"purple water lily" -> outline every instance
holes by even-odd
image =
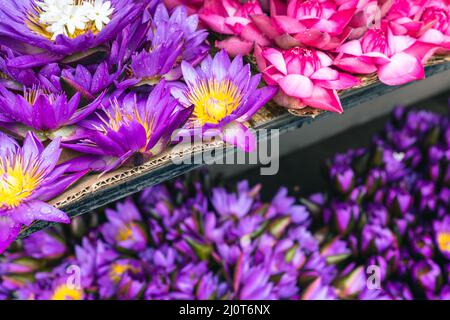
[[[31,234],[24,243],[24,249],[27,255],[34,258],[39,259],[57,259],[63,256],[67,251],[67,247],[64,241],[58,234],[49,232],[36,232],[38,233]]]
[[[177,7],[170,16],[164,5],[160,3],[157,7],[151,23],[152,25],[147,35],[147,42],[143,44],[146,48],[132,56],[130,66],[130,70],[134,79],[133,83],[148,84],[153,85],[163,78],[169,81],[176,80],[182,76],[180,62],[185,61],[195,66],[207,55],[209,48],[205,41],[208,34],[204,29],[198,30],[198,16],[194,15],[188,16],[186,8],[182,6]],[[130,79],[125,83],[130,84]]]
[[[0,126],[1,126],[20,136],[25,137],[28,131],[33,131],[39,139],[43,141],[60,137],[68,140],[73,135],[77,129],[76,124],[94,112],[100,105],[103,94],[89,104],[82,106],[80,102],[81,96],[78,92],[69,99],[63,91],[52,91],[41,86],[35,86],[23,89],[23,94],[15,94],[0,85]]]
[[[334,176],[329,174],[329,193],[315,194],[299,203],[283,188],[267,203],[261,201],[260,186],[250,187],[247,182],[239,183],[233,191],[223,187],[210,187],[202,173],[199,181],[186,178],[145,190],[135,204],[130,198],[98,216],[80,217],[73,227],[53,230],[45,235],[23,239],[23,246],[14,246],[0,258],[0,298],[39,299],[142,299],[417,299],[449,299],[448,228],[448,189],[443,179],[430,179],[429,167],[436,164],[435,157],[427,156],[431,148],[449,149],[446,135],[430,135],[433,125],[424,131],[412,129],[421,126],[420,121],[408,128],[416,138],[414,144],[401,151],[388,134],[378,137],[370,150],[356,150],[336,157],[332,165],[352,169],[353,181],[346,193],[336,192]],[[384,150],[389,150],[393,158],[405,157],[412,148],[425,151],[419,166],[410,160],[401,163],[408,174],[391,179],[384,161]],[[67,274],[63,274],[71,264],[81,268],[82,290],[73,290],[66,286]],[[409,118],[406,113],[400,114],[397,110],[396,117],[387,130],[393,126],[402,131],[407,126],[398,122],[398,117]],[[449,122],[443,118],[436,127],[444,134]],[[369,287],[369,282],[380,287]],[[39,251],[41,243],[45,251]]]
[[[436,221],[434,222],[434,226],[435,242],[436,240],[438,250],[442,253],[443,256],[450,260],[450,218],[447,214],[441,221]]]
[[[108,222],[103,225],[100,230],[107,242],[111,245],[137,251],[144,250],[147,244],[147,240],[140,214],[138,210],[131,200],[128,200],[122,204],[120,202],[117,206],[117,211],[109,209],[106,210],[105,214],[108,220]]]
[[[60,139],[56,139],[45,148],[33,133],[28,133],[21,148],[12,138],[0,133],[0,252],[4,251],[17,236],[22,226],[29,225],[36,220],[69,223],[69,218],[65,213],[51,206],[44,202],[63,192],[69,186],[87,172],[82,172],[72,175],[66,176],[67,165],[57,165],[61,152],[60,145]]]
[[[60,1],[44,0],[40,1],[32,0],[7,1],[0,7],[0,43],[10,47],[22,54],[9,60],[8,66],[18,68],[25,68],[41,66],[51,62],[59,61],[73,54],[83,52],[79,58],[88,55],[107,42],[116,38],[119,33],[130,23],[140,18],[148,1],[126,0],[97,0],[93,1],[69,0]]]
[[[147,159],[161,152],[170,141],[173,131],[183,124],[192,109],[181,107],[176,99],[172,98],[164,81],[161,81],[147,97],[134,93],[129,93],[121,97],[114,98],[109,105],[92,117],[79,123],[80,128],[84,128],[79,140],[62,144],[66,147],[89,155],[77,159],[71,163],[73,164],[72,170],[79,170],[87,168],[99,171],[109,171],[130,160],[134,166],[140,164]]]
[[[61,79],[83,97],[89,101],[95,100],[98,95],[102,93],[102,91],[106,90],[111,87],[118,78],[123,69],[117,67],[117,70],[113,70],[105,60],[101,64],[86,67],[80,64],[73,68],[67,68],[62,71],[61,75]]]
[[[414,264],[412,270],[412,274],[414,279],[424,290],[434,292],[438,287],[440,280],[442,276],[441,271],[438,265],[432,260],[423,260]]]
[[[250,65],[243,65],[242,56],[237,56],[231,62],[226,52],[222,50],[213,58],[209,56],[204,59],[199,67],[195,69],[189,62],[182,61],[181,68],[186,85],[180,85],[172,88],[172,94],[187,106],[194,106],[194,112],[184,127],[189,134],[206,136],[211,135],[215,136],[219,135],[224,141],[249,152],[256,148],[256,138],[244,123],[248,120],[275,95],[277,88],[270,87],[257,88],[261,78],[260,74],[251,77]]]

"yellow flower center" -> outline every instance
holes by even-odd
[[[32,106],[35,104],[36,100],[41,94],[45,95],[48,99],[50,103],[54,103],[56,100],[56,96],[48,91],[48,90],[38,87],[34,87],[30,88],[25,88],[23,92],[23,96],[26,101]]]
[[[119,231],[116,238],[117,241],[124,241],[129,240],[132,236],[133,234],[131,228],[128,226],[127,226],[123,228],[119,230]]]
[[[29,197],[39,185],[43,178],[42,173],[37,170],[38,167],[36,163],[25,163],[22,159],[22,157],[17,157],[12,161],[6,157],[4,158],[0,158],[0,208],[12,208],[16,207],[22,203],[22,201]]]
[[[102,125],[96,127],[96,129],[106,135],[110,130],[118,132],[122,125],[128,125],[131,121],[135,120],[142,125],[145,130],[146,134],[146,141],[149,142],[151,135],[153,127],[153,121],[151,113],[145,112],[142,116],[139,111],[136,102],[131,108],[131,112],[126,112],[123,108],[119,107],[118,101],[114,101],[111,105],[111,109],[105,111],[106,119],[99,115]]]
[[[437,242],[440,249],[442,251],[450,252],[450,232],[443,232],[438,234]]]
[[[194,106],[193,114],[201,124],[216,124],[229,115],[239,106],[242,100],[241,92],[235,84],[228,80],[223,80],[219,82],[215,80],[200,81],[195,88],[188,93],[188,99]]]
[[[130,265],[124,264],[116,263],[112,265],[109,275],[111,280],[115,282],[119,282],[123,274],[132,268]]]
[[[79,289],[69,287],[69,286],[64,284],[56,288],[51,298],[51,300],[82,300],[83,298],[83,291]]]

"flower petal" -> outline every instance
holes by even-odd
[[[314,86],[313,92],[311,97],[303,99],[304,103],[312,107],[324,110],[333,112],[342,113],[343,109],[338,96],[335,90],[326,89],[318,86]]]
[[[234,121],[222,128],[222,140],[230,144],[238,147],[246,152],[253,152],[256,148],[257,145],[256,138],[253,132],[243,124],[236,121]]]
[[[302,98],[306,98],[311,97],[313,91],[314,85],[310,79],[302,75],[290,74],[280,79],[278,83],[283,91],[288,95],[293,97]]]
[[[0,254],[2,254],[8,247],[17,237],[20,231],[21,227],[21,225],[13,220],[8,216],[0,216]]]
[[[398,53],[391,58],[391,62],[379,67],[378,74],[380,81],[388,85],[399,85],[407,83],[416,80],[423,79],[425,76],[424,72],[424,68],[419,59],[406,53]]]

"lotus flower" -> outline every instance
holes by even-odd
[[[423,64],[427,61],[438,48],[436,45],[425,43],[417,40],[409,36],[395,36],[389,27],[383,28],[373,28],[368,30],[360,40],[353,40],[344,44],[337,49],[339,54],[334,63],[338,67],[349,72],[359,74],[368,74],[377,72],[380,81],[388,85],[401,85],[416,80],[422,79],[425,77]]]
[[[35,132],[36,136],[43,141],[59,137],[63,137],[67,139],[76,131],[75,125],[95,111],[100,105],[103,94],[85,106],[80,106],[81,95],[77,93],[68,99],[66,94],[62,91],[54,91],[48,90],[40,86],[34,86],[30,88],[25,88],[22,94],[15,94],[0,85],[0,125],[22,137],[26,135],[28,130]]]
[[[349,24],[351,31],[348,40],[352,40],[361,38],[368,29],[374,27],[379,27],[387,14],[391,11],[392,5],[395,0],[360,0],[357,5],[357,9],[352,19]]]
[[[388,14],[384,19],[389,22],[392,31],[397,35],[409,35],[415,37],[424,42],[436,44],[446,49],[450,49],[450,3],[447,1],[439,0],[425,1],[421,0],[407,1],[400,1],[396,0],[393,4]]]
[[[82,57],[91,54],[97,48],[108,41],[113,40],[126,26],[139,17],[148,1],[111,0],[107,1],[99,0],[93,1],[74,1],[70,0],[58,1],[45,0],[41,1],[31,0],[5,2],[0,9],[0,43],[10,47],[22,54],[8,61],[9,67],[26,68],[45,65],[50,62],[59,61],[72,54],[82,52]]]
[[[431,28],[426,31],[420,36],[419,40],[424,42],[431,43],[439,45],[446,50],[450,50],[450,3],[445,0],[442,1],[436,0],[427,2],[426,6],[420,18],[426,26],[431,26]]]
[[[290,108],[299,109],[308,106],[324,110],[342,113],[343,109],[336,91],[353,87],[360,83],[358,79],[345,73],[341,73],[332,68],[333,60],[325,53],[317,50],[297,47],[283,51],[272,48],[267,48],[262,50],[258,48],[255,49],[259,68],[262,71],[264,79],[269,85],[279,85],[281,89],[275,99],[278,104]]]
[[[155,84],[162,78],[169,80],[176,80],[181,77],[181,72],[180,61],[186,61],[194,65],[198,64],[207,54],[209,47],[205,42],[208,33],[203,29],[198,30],[198,15],[192,15],[188,17],[187,12],[185,7],[181,6],[175,9],[170,16],[165,6],[161,4],[157,6],[152,22],[152,26],[147,35],[148,43],[144,44],[147,48],[133,55],[131,59],[130,70],[132,74],[132,79],[127,80],[127,84]]]
[[[251,18],[254,15],[262,15],[264,14],[258,1],[253,0],[242,3],[237,0],[206,0],[204,5],[199,14],[201,21],[212,30],[220,34],[229,35],[229,37],[221,41],[216,41],[215,45],[217,48],[224,49],[232,56],[241,55],[247,55],[252,49],[255,43],[261,46],[267,46],[272,42],[256,27]]]
[[[351,28],[348,26],[354,15],[360,5],[359,2],[367,2],[355,0],[345,1],[323,0],[290,0],[285,3],[279,0],[272,0],[270,8],[270,18],[263,14],[256,14],[252,15],[252,19],[263,34],[267,35],[277,43],[281,48],[286,49],[302,45],[314,47],[323,50],[330,50],[334,49],[344,42],[351,32]]]
[[[131,159],[134,165],[139,164],[156,154],[160,153],[168,143],[174,130],[183,125],[192,109],[181,107],[177,101],[170,96],[169,90],[166,86],[165,81],[161,81],[146,98],[135,93],[129,93],[122,97],[115,97],[108,106],[91,118],[79,123],[83,131],[79,136],[77,141],[67,141],[63,146],[89,155],[70,162],[73,166],[70,170],[79,170],[88,168],[101,171],[109,171]]]
[[[69,223],[69,218],[65,213],[43,202],[56,196],[86,173],[82,172],[72,175],[66,176],[67,165],[57,165],[61,152],[60,145],[60,139],[55,139],[45,148],[33,133],[28,133],[21,148],[14,140],[0,132],[0,243],[0,252],[4,251],[17,236],[22,226],[27,226],[36,220]]]
[[[187,106],[193,105],[194,109],[192,116],[185,125],[185,129],[193,134],[200,130],[199,135],[220,134],[223,140],[246,151],[253,151],[256,147],[256,140],[254,136],[244,124],[248,120],[271,99],[276,92],[276,88],[270,86],[258,89],[261,75],[251,76],[250,65],[243,65],[242,56],[237,56],[231,62],[225,50],[221,50],[214,58],[208,57],[203,60],[200,66],[195,69],[188,62],[182,62],[182,73],[187,84],[172,88],[172,94],[182,103]]]

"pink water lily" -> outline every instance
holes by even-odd
[[[382,28],[375,28],[369,29],[361,39],[349,41],[338,48],[339,54],[335,60],[335,65],[344,70],[352,73],[361,74],[368,74],[377,72],[380,81],[388,85],[399,85],[424,78],[424,64],[434,53],[439,48],[436,45],[420,41],[408,35],[395,35],[389,27],[382,26]]]
[[[270,40],[256,27],[251,18],[253,14],[264,14],[258,0],[250,0],[243,4],[236,0],[206,0],[199,14],[201,21],[212,30],[218,33],[231,36],[224,40],[215,42],[217,48],[225,49],[230,55],[235,56],[239,54],[244,55],[248,54],[252,49],[255,42],[261,46],[266,46],[270,44]]]
[[[270,85],[278,85],[281,89],[275,98],[276,102],[284,107],[299,109],[308,106],[324,110],[342,113],[343,109],[337,94],[337,90],[347,89],[357,85],[361,82],[356,78],[348,74],[339,72],[332,68],[333,62],[330,56],[319,50],[297,47],[287,50],[282,51],[272,48],[261,49],[260,47],[256,47],[255,52],[257,59],[258,65],[263,74],[264,80]]]
[[[445,0],[415,0],[411,1],[397,0],[393,2],[388,14],[385,18],[388,22],[394,34],[399,35],[409,35],[415,37],[424,42],[441,45],[445,49],[450,49],[450,2]]]
[[[279,0],[270,0],[270,17],[264,14],[256,14],[252,15],[252,19],[261,31],[276,42],[278,46],[286,49],[295,46],[305,45],[314,47],[323,50],[330,50],[335,48],[344,42],[351,32],[351,28],[348,26],[361,2],[365,2],[368,0],[290,0],[286,2]]]
[[[430,2],[427,0],[408,0],[410,1],[402,0],[391,0],[391,6],[389,11],[385,17],[386,21],[388,21],[392,30],[396,34],[400,34],[404,35],[407,34],[413,36],[417,36],[424,26],[420,18],[425,6],[424,6],[426,2]]]
[[[375,27],[379,27],[382,20],[391,9],[392,8],[393,0],[360,0],[357,6],[357,9],[352,19],[349,24],[349,26],[351,29],[351,33],[347,39],[351,40],[360,38],[370,28]]]

